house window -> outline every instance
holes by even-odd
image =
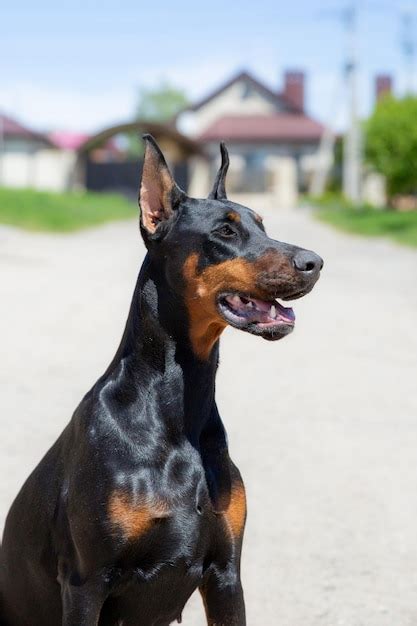
[[[251,97],[253,93],[253,89],[252,86],[248,83],[244,83],[242,87],[242,91],[241,98],[243,100],[247,99]]]
[[[263,168],[264,162],[265,157],[263,152],[257,151],[249,152],[245,155],[246,167],[249,169],[256,169]]]
[[[259,151],[250,151],[245,154],[245,167],[242,173],[241,183],[242,187],[241,191],[246,192],[253,192],[260,193],[265,192],[267,187],[265,163],[265,152],[257,150]]]

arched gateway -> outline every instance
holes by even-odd
[[[141,157],[129,157],[124,152],[117,149],[116,144],[113,140],[116,136],[124,135],[138,138],[145,133],[150,133],[155,137],[165,154],[176,179],[179,185],[184,189],[188,189],[190,178],[190,169],[195,169],[196,164],[205,160],[205,155],[201,146],[196,142],[182,134],[173,127],[167,124],[142,120],[115,125],[102,130],[86,140],[77,150],[77,157],[71,186],[98,191],[117,191],[130,195],[136,195],[142,162]]]

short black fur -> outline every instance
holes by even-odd
[[[142,211],[141,230],[149,252],[140,271],[122,341],[111,364],[80,403],[66,429],[26,481],[8,513],[0,557],[0,622],[2,626],[158,626],[166,626],[179,617],[186,602],[197,587],[202,592],[209,625],[245,626],[245,612],[240,575],[240,560],[245,512],[242,478],[229,457],[225,430],[215,402],[215,378],[218,361],[218,340],[205,359],[197,354],[190,336],[190,315],[185,296],[186,284],[183,268],[192,254],[198,254],[198,272],[237,258],[254,264],[272,249],[292,266],[291,279],[263,277],[265,292],[286,297],[297,290],[307,292],[317,280],[321,265],[318,255],[309,253],[315,264],[314,272],[296,271],[290,261],[300,254],[300,249],[270,240],[253,212],[226,199],[224,181],[228,159],[226,149],[222,148],[223,161],[211,199],[193,200],[171,183],[164,159],[153,139],[148,136],[146,159],[154,159],[148,169],[165,179],[142,180]],[[165,206],[152,206],[155,187]],[[229,224],[235,235],[221,233],[222,225]],[[152,218],[145,228],[143,211],[148,210]],[[227,217],[231,211],[240,214],[238,223]]]

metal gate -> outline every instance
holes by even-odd
[[[95,162],[87,158],[86,167],[86,188],[95,191],[109,191],[121,193],[130,197],[137,196],[142,168],[142,160],[127,161],[121,162]],[[186,190],[188,186],[188,166],[186,160],[175,165],[173,169],[173,174],[176,181],[181,188]]]

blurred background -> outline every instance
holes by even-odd
[[[127,1],[4,2],[1,7],[0,66],[0,413],[0,527],[23,480],[63,429],[80,399],[106,367],[119,341],[144,249],[138,235],[136,199],[143,152],[140,134],[151,131],[163,148],[178,183],[193,196],[206,196],[219,163],[219,141],[226,141],[232,160],[227,181],[229,197],[262,213],[271,236],[316,250],[326,261],[321,281],[310,296],[296,304],[297,328],[293,336],[276,345],[230,330],[224,334],[218,392],[220,409],[229,433],[232,454],[247,484],[249,513],[242,569],[250,626],[414,626],[417,622],[417,472],[416,461],[417,437],[417,2],[309,0],[288,3],[265,0],[235,4],[213,1],[198,5],[185,0],[163,5]],[[184,623],[197,626],[205,624],[198,597],[193,597],[184,614]]]

